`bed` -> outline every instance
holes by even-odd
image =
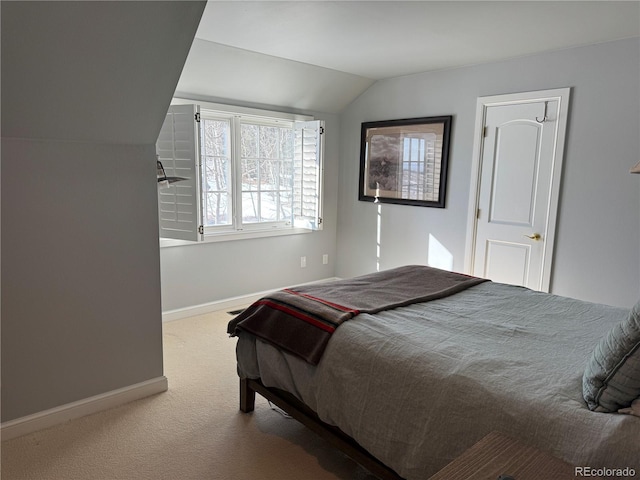
[[[229,323],[229,334],[239,337],[236,349],[242,411],[252,411],[255,391],[266,397],[331,441],[381,479],[426,480],[491,431],[500,431],[575,465],[596,468],[635,468],[640,474],[640,417],[618,413],[640,396],[640,306],[630,310],[585,302],[420,266],[407,266],[355,278],[289,289],[262,298]],[[311,325],[322,333],[310,343],[300,335],[308,335]]]

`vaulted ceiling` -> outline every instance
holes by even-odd
[[[209,0],[177,89],[178,94],[288,107],[303,110],[339,112],[377,80],[441,69],[478,64],[640,35],[640,1],[299,1],[223,1]]]

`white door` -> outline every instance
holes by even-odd
[[[475,186],[470,203],[470,225],[471,237],[468,241],[468,254],[471,274],[503,283],[518,285],[541,291],[549,290],[560,180],[569,94],[569,88],[541,92],[483,97],[478,100],[477,135],[474,163]]]

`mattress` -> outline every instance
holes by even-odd
[[[316,412],[321,420],[339,428],[406,480],[425,480],[491,431],[500,431],[552,454],[576,466],[599,468],[640,468],[640,418],[623,414],[591,412],[582,397],[582,376],[588,359],[600,337],[627,316],[628,310],[531,291],[522,287],[486,282],[442,299],[406,306],[373,314],[361,314],[340,326],[332,336],[317,367],[243,332],[239,336],[237,348],[238,372],[242,378],[260,378],[263,384],[290,392]]]

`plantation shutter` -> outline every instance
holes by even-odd
[[[199,107],[195,105],[171,105],[169,109],[159,135],[156,145],[156,152],[167,177],[181,177],[185,179],[171,184],[163,183],[158,183],[158,200],[160,237],[196,241],[200,239],[200,228],[201,222],[199,188],[200,181],[199,166],[199,124],[196,120],[198,114]]]
[[[294,171],[294,204],[293,209],[294,227],[305,228],[313,230],[322,230],[322,196],[324,121],[295,122]]]

